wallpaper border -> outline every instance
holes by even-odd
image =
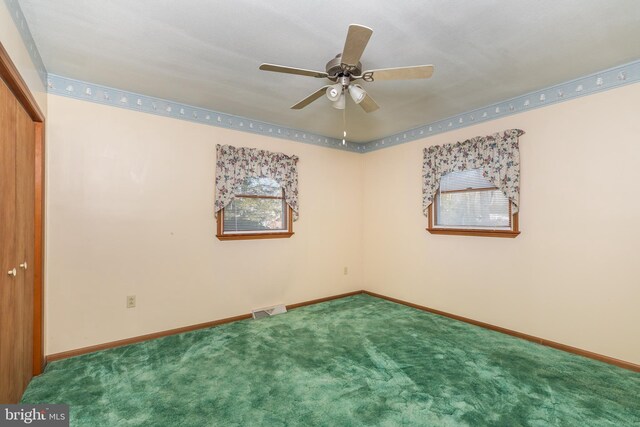
[[[8,10],[20,34],[24,44],[28,51],[32,61],[34,64],[43,86],[46,86],[47,70],[41,57],[34,39],[31,33],[25,17],[19,5],[17,0],[4,0]]]
[[[305,131],[281,126],[248,118],[233,115],[163,99],[60,76],[49,73],[47,84],[47,92],[53,94],[147,113],[219,127],[291,140],[299,142],[354,152],[364,152],[364,147],[360,144],[347,141],[343,145],[342,140],[315,134]]]
[[[457,129],[543,107],[612,89],[629,84],[640,82],[640,60],[611,68],[549,87],[528,93],[514,98],[499,102],[417,127],[382,138],[366,142],[364,152],[370,152],[401,144]]]
[[[638,60],[513,98],[427,124],[382,138],[363,143],[347,141],[343,145],[342,140],[256,120],[140,94],[56,75],[48,73],[47,86],[48,93],[169,117],[246,132],[280,138],[357,153],[366,153],[406,143],[441,133],[516,114],[635,83],[640,82],[640,60]]]

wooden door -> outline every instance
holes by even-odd
[[[16,249],[17,264],[16,303],[18,307],[16,328],[19,332],[19,340],[15,345],[18,356],[18,379],[22,395],[32,377],[33,354],[34,288],[34,243],[35,201],[35,124],[24,109],[18,104],[16,111]]]
[[[0,403],[17,403],[32,376],[40,374],[44,367],[44,359],[42,334],[43,294],[43,253],[42,249],[44,217],[43,193],[44,181],[44,117],[28,87],[0,41]]]
[[[17,274],[13,276],[13,269],[18,267],[16,251],[16,213],[15,209],[16,193],[15,182],[16,162],[15,142],[17,101],[2,80],[0,80],[0,263],[1,267],[0,274],[0,403],[15,403],[21,395],[21,374],[17,374],[19,362],[17,353],[14,345],[20,338],[17,328],[19,309],[15,303],[18,285]]]

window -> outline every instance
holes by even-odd
[[[422,184],[422,211],[428,218],[427,231],[433,234],[442,234],[505,237],[515,237],[519,234],[518,221],[518,214],[520,206],[520,170],[519,137],[525,133],[519,129],[508,129],[485,137],[479,136],[460,142],[426,147],[423,151]]]
[[[285,201],[284,190],[275,180],[265,177],[247,177],[236,191],[235,198],[224,208],[220,212],[217,219],[217,239],[224,240],[259,239],[270,238],[287,238],[293,236],[292,225],[293,219],[292,211]]]
[[[451,172],[442,176],[433,202],[429,207],[428,217],[429,221],[428,231],[434,234],[448,234],[505,237],[514,237],[518,235],[518,214],[512,214],[511,202],[501,190],[497,188],[484,177],[481,168],[468,170]]]

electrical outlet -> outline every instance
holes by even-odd
[[[134,295],[130,296],[127,296],[127,308],[135,308],[136,306],[136,296]]]
[[[345,266],[343,270],[343,274],[346,275],[348,275],[348,267]]]

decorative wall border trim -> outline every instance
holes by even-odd
[[[168,117],[257,134],[269,136],[353,152],[362,152],[364,148],[362,144],[347,142],[343,145],[342,140],[315,134],[305,131],[284,127],[269,123],[215,111],[113,88],[55,75],[50,73],[47,82],[47,92],[72,98]]]
[[[8,10],[23,40],[23,42],[28,51],[44,87],[46,85],[47,75],[47,71],[36,45],[24,15],[18,3],[18,0],[4,0]]]
[[[370,152],[424,138],[434,135],[523,112],[588,95],[630,84],[640,82],[640,60],[605,70],[520,96],[424,125],[416,128],[364,143],[364,153]]]
[[[279,138],[357,153],[366,153],[406,143],[434,135],[523,112],[634,83],[640,82],[640,60],[636,61],[503,101],[379,139],[363,143],[347,142],[343,145],[341,140],[295,129],[179,103],[64,77],[48,73],[47,91],[54,94],[163,116]]]

